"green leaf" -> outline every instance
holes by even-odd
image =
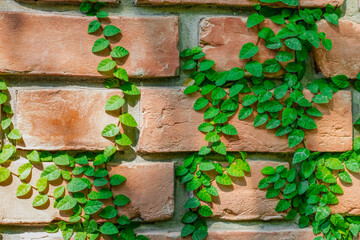
[[[113,137],[120,133],[119,127],[118,127],[114,124],[108,124],[104,129],[101,134],[103,135],[101,136],[108,137]]]
[[[101,201],[94,200],[90,200],[88,201],[87,201],[84,207],[84,210],[85,214],[91,215],[97,212],[102,208],[103,204]]]
[[[99,215],[101,215],[99,216],[105,219],[110,219],[116,217],[118,214],[117,209],[116,211],[115,207],[111,206],[108,206],[106,207],[101,211]]]
[[[290,208],[291,206],[291,205],[290,201],[283,199],[281,199],[278,203],[275,209],[277,212],[281,212],[286,210]]]
[[[184,63],[182,68],[184,69],[182,70],[190,70],[195,68],[197,64],[196,63],[194,60],[189,60]]]
[[[66,166],[70,165],[70,160],[68,154],[67,154],[63,152],[58,152],[54,154],[53,161],[56,165],[62,166]]]
[[[87,236],[88,235],[84,232],[77,232],[75,236],[75,239],[73,240],[86,240]]]
[[[330,158],[325,161],[325,166],[331,169],[336,170],[340,170],[344,169],[344,166],[340,160],[336,158]]]
[[[130,95],[140,95],[140,91],[139,90],[133,83],[126,82],[124,83],[120,86],[120,88],[125,94]]]
[[[200,110],[207,106],[207,105],[209,102],[209,100],[203,97],[202,97],[200,98],[199,98],[195,101],[194,106],[194,110]]]
[[[226,92],[223,88],[217,87],[213,90],[211,97],[212,99],[217,100],[224,98],[226,96]]]
[[[32,168],[32,164],[30,163],[26,163],[22,165],[18,168],[18,172],[17,170],[20,180],[24,180],[31,174]]]
[[[313,107],[308,108],[306,109],[306,113],[311,116],[318,117],[322,117],[323,115],[319,110]]]
[[[125,134],[119,134],[118,136],[117,134],[115,141],[118,145],[125,146],[130,146],[132,143],[131,139]]]
[[[269,117],[266,113],[262,113],[264,114],[259,114],[255,116],[254,123],[253,122],[254,127],[257,127],[262,125],[266,123]]]
[[[323,207],[319,206],[316,211],[315,220],[316,221],[320,221],[326,219],[330,214],[330,208],[327,206]]]
[[[115,77],[126,82],[130,81],[129,80],[128,74],[127,73],[125,69],[121,68],[117,68],[117,70],[116,68],[113,74]]]
[[[64,211],[72,209],[77,205],[77,203],[76,199],[75,199],[71,196],[69,195],[67,195],[59,201],[56,207],[58,210],[62,210]]]
[[[206,190],[204,187],[203,189],[199,190],[201,191],[198,191],[196,195],[199,199],[200,200],[206,202],[210,202],[212,201],[211,196]]]
[[[255,45],[252,43],[247,43],[242,46],[239,57],[241,59],[247,59],[252,57],[259,51],[259,47]]]
[[[181,233],[181,237],[185,237],[188,236],[194,232],[196,228],[195,227],[195,226],[188,224],[187,224],[183,226]]]
[[[329,22],[335,25],[339,25],[339,21],[338,23],[339,17],[334,13],[325,13],[324,16],[325,19]]]
[[[44,230],[48,233],[54,233],[58,232],[59,228],[58,225],[54,224],[50,224],[46,226],[45,225]]]
[[[213,213],[211,209],[209,209],[211,208],[205,205],[201,206],[198,210],[198,214],[199,212],[200,216],[205,217],[211,217],[209,216],[213,215]]]
[[[41,178],[45,177],[49,180],[47,181],[53,181],[58,179],[61,175],[61,171],[54,165],[50,165],[50,166],[45,167],[41,174]]]
[[[281,68],[281,65],[274,59],[269,59],[265,61],[262,66],[263,72],[268,73],[274,73],[278,72]]]
[[[310,151],[308,149],[304,148],[300,148],[296,150],[294,155],[293,158],[293,164],[296,164],[301,162],[307,159],[310,155]]]
[[[2,104],[6,103],[7,99],[8,99],[6,94],[4,94],[0,92],[0,104]]]
[[[122,31],[117,27],[112,25],[108,25],[106,26],[105,27],[103,33],[104,36],[109,37],[115,36],[115,35],[120,33]]]
[[[210,123],[207,122],[203,123],[200,125],[199,124],[198,130],[204,132],[210,132],[214,130],[214,126]]]
[[[188,211],[188,213],[187,211],[183,217],[182,217],[181,221],[184,223],[190,223],[188,224],[195,222],[198,217],[198,215],[194,212]]]
[[[349,174],[347,173],[349,172],[343,171],[338,174],[338,175],[342,181],[346,182],[347,183],[352,183],[352,180]]]
[[[48,196],[43,194],[40,194],[36,196],[33,201],[32,204],[33,207],[39,207],[45,204],[48,200]]]
[[[105,222],[100,228],[100,232],[103,234],[107,235],[111,235],[118,234],[119,232],[119,231],[115,225],[113,223],[109,222]]]
[[[19,185],[16,191],[16,195],[17,197],[21,197],[29,193],[31,189],[31,185],[30,185],[26,183],[23,183]]]
[[[282,0],[280,1],[290,6],[298,6],[299,4],[299,0]]]
[[[298,121],[297,122],[299,126],[305,129],[311,130],[312,129],[316,129],[317,127],[317,126],[314,120],[310,117],[304,114],[298,119]]]
[[[244,96],[242,100],[242,104],[244,107],[249,106],[257,102],[258,98],[254,95],[247,95],[245,96]]]
[[[6,130],[12,123],[11,118],[5,118],[1,120],[1,126],[3,130]]]
[[[235,177],[242,177],[244,176],[244,172],[241,165],[239,165],[234,163],[230,165],[226,168],[226,172],[228,173],[228,175]]]
[[[215,179],[217,183],[224,185],[232,185],[232,181],[230,177],[228,175],[224,174],[220,174],[216,176]]]
[[[302,163],[301,170],[305,178],[309,178],[311,175],[315,170],[316,166],[316,161],[311,161],[307,160]]]
[[[196,208],[200,206],[200,201],[196,198],[191,198],[189,199],[188,199],[184,207],[185,209],[192,208]]]
[[[233,136],[238,135],[238,131],[237,130],[234,126],[230,124],[227,124],[223,126],[221,130],[224,134]]]
[[[243,107],[240,111],[238,117],[239,120],[241,120],[245,119],[251,115],[253,111],[254,110],[250,107]]]
[[[108,158],[112,156],[112,155],[116,153],[116,149],[117,150],[115,146],[111,145],[110,145],[106,147],[104,151],[103,155]]]
[[[210,60],[204,60],[200,62],[199,65],[199,71],[206,71],[212,68],[215,63],[214,61]]]
[[[302,45],[299,39],[297,38],[290,38],[286,40],[285,41],[285,45],[291,49],[299,51],[302,50]]]
[[[194,240],[203,240],[208,236],[208,232],[207,229],[204,229],[200,228],[198,229],[193,233],[192,238]]]
[[[291,124],[296,120],[297,116],[297,110],[294,108],[285,108],[282,115],[282,122],[283,126],[287,126]]]
[[[329,102],[328,98],[326,96],[319,94],[317,94],[312,100],[313,102],[318,104],[327,103]]]
[[[212,146],[213,150],[218,153],[222,155],[226,155],[226,147],[224,143],[219,141],[220,142],[213,143]]]
[[[8,138],[14,140],[18,140],[22,138],[20,131],[17,129],[13,129],[13,131],[12,129],[8,135]]]
[[[261,77],[262,75],[262,64],[256,61],[250,61],[246,63],[245,67],[246,71],[247,71],[251,74],[256,77]]]
[[[105,11],[101,11],[97,14],[97,18],[104,18],[108,17],[108,13]]]
[[[97,31],[101,26],[101,23],[99,21],[95,20],[91,22],[90,23],[88,27],[88,33],[93,33]]]
[[[92,52],[94,53],[99,52],[105,49],[107,49],[110,44],[110,42],[104,38],[99,38],[101,39],[97,39],[94,44],[92,48]]]
[[[288,137],[288,144],[290,148],[294,147],[301,143],[303,140],[305,136],[305,135],[304,131],[297,129],[295,129],[291,131]]]
[[[74,178],[68,183],[67,188],[67,190],[70,192],[79,192],[89,187],[87,183],[84,179],[85,178]]]
[[[320,40],[319,35],[317,32],[317,31],[308,30],[305,32],[306,38],[310,43],[311,44],[316,48],[319,48],[320,44]]]
[[[276,57],[276,60],[280,62],[288,62],[293,59],[294,59],[295,55],[294,57],[294,54],[291,53],[286,51],[279,51]]]
[[[349,86],[349,80],[347,76],[343,75],[338,75],[331,78],[331,79],[334,84],[341,89],[345,88]]]
[[[345,165],[347,169],[353,172],[358,173],[359,173],[359,167],[360,169],[359,163],[354,159],[352,158],[350,159],[346,161],[345,160]]]
[[[248,17],[247,24],[247,28],[250,28],[257,25],[261,23],[265,18],[264,16],[257,14],[259,13],[255,13],[253,14]]]
[[[40,153],[39,155],[38,151],[34,150],[33,151],[27,154],[27,159],[31,162],[39,163],[41,161],[40,158]]]
[[[47,188],[48,184],[48,180],[45,176],[44,178],[40,178],[37,182],[36,185],[36,189],[37,187],[38,192],[42,192]]]
[[[54,197],[57,199],[61,197],[62,197],[65,192],[65,186],[59,186],[55,188],[54,193]]]
[[[116,64],[116,62],[110,59],[103,59],[99,64],[97,68],[98,71],[102,72],[106,72],[111,70],[115,68]]]
[[[274,168],[270,166],[265,166],[267,167],[264,167],[261,171],[262,174],[267,175],[271,175],[276,173],[276,172]]]
[[[191,181],[187,183],[187,191],[193,191],[197,189],[202,185],[201,181],[197,178],[194,177]]]
[[[120,46],[116,46],[116,48],[115,46],[111,52],[111,56],[114,58],[122,58],[128,55],[129,55],[128,49],[127,51],[125,48],[124,48]]]
[[[119,116],[119,121],[123,124],[127,126],[133,127],[137,127],[138,125],[133,117],[130,113],[126,113]]]

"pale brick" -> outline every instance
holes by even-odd
[[[132,218],[139,218],[146,221],[159,221],[171,219],[174,209],[174,163],[146,163],[140,164],[119,165],[109,165],[109,175],[118,174],[125,176],[127,179],[125,184],[111,187],[115,197],[117,194],[124,194],[130,198],[131,202],[127,205],[123,207],[118,207],[119,210],[119,214],[125,214]]]
[[[208,235],[207,240],[276,240],[313,240],[315,236],[314,235],[311,228],[304,229],[285,229],[263,230],[229,230],[210,230]],[[140,233],[147,236],[151,240],[190,240],[190,237],[185,238],[181,238],[179,232],[154,232],[150,233]]]
[[[111,139],[103,138],[101,133],[105,126],[112,123],[117,124],[118,120],[119,112],[107,113],[104,109],[106,103],[109,98],[114,95],[122,95],[121,90],[96,90],[74,89],[70,90],[50,89],[45,89],[41,90],[18,90],[17,97],[17,108],[16,112],[17,122],[17,127],[22,134],[22,141],[17,142],[20,149],[61,150],[101,150],[112,144]]]
[[[173,5],[177,4],[192,5],[196,5],[207,4],[211,5],[232,6],[239,6],[250,7],[255,4],[259,4],[266,5],[257,0],[201,0],[137,0],[136,2],[139,4],[163,5]],[[315,0],[317,1],[311,0],[300,0],[300,7],[307,7],[311,8],[316,7],[324,7],[328,4],[339,6],[343,4],[344,0]],[[282,4],[272,4],[272,6],[287,6]]]
[[[144,152],[182,152],[197,151],[207,143],[204,139],[205,135],[196,129],[203,121],[203,112],[196,111],[192,109],[194,103],[199,95],[195,94],[188,96],[183,94],[183,89],[177,88],[143,88],[141,102],[142,115],[139,145],[139,151]],[[334,99],[330,103],[320,106],[319,109],[323,114],[322,118],[315,119],[318,127],[316,130],[306,131],[306,143],[308,148],[312,151],[346,151],[352,149],[352,123],[351,100],[351,93],[347,91],[340,91],[334,95]],[[245,120],[238,120],[237,112],[230,121],[238,130],[239,135],[231,137],[222,137],[222,141],[226,144],[229,151],[268,152],[293,152],[294,149],[288,149],[288,143],[287,136],[279,137],[275,137],[275,130],[266,130],[264,126],[260,128],[254,128],[253,123],[254,115]],[[306,97],[310,97],[310,92],[305,93]]]
[[[352,79],[355,79],[360,70],[360,52],[355,50],[360,48],[360,24],[345,20],[339,20],[339,27],[329,23],[324,20],[318,24],[318,31],[326,33],[326,37],[332,40],[333,45],[331,51],[327,51],[322,45],[319,49],[314,49],[313,53],[315,61],[319,71],[323,73],[327,77],[334,77],[332,76],[343,74]]]
[[[2,33],[0,37],[0,72],[11,73],[92,76],[101,76],[97,71],[98,62],[109,56],[109,51],[105,50],[98,54],[93,54],[91,50],[94,42],[100,37],[100,33],[92,34],[87,33],[88,24],[95,18],[72,16],[11,12],[1,12],[0,17],[0,29]],[[113,46],[124,46],[131,54],[123,60],[118,60],[119,65],[127,70],[130,77],[167,77],[177,75],[179,60],[177,47],[178,43],[178,17],[110,17],[111,24],[119,27],[122,31],[122,35],[110,38]],[[105,20],[108,25],[109,20]]]

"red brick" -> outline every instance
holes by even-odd
[[[112,187],[112,190],[115,196],[119,194],[124,194],[130,198],[131,202],[126,206],[118,208],[120,214],[125,214],[132,218],[139,218],[146,221],[159,221],[171,219],[174,211],[174,163],[149,163],[139,164],[119,165],[113,165],[109,166],[109,175],[120,174],[127,178],[125,184]]]
[[[346,183],[338,179],[338,183],[342,188],[344,193],[341,195],[337,195],[339,202],[339,204],[335,205],[331,205],[331,209],[333,213],[342,213],[352,215],[360,215],[360,204],[358,200],[360,196],[359,190],[360,186],[360,174],[348,171],[353,183]]]
[[[304,229],[286,229],[264,230],[236,230],[219,230],[217,231],[213,230],[209,231],[209,236],[205,239],[210,240],[272,240],[276,239],[287,240],[313,240],[315,236],[314,235],[311,228]],[[140,233],[147,236],[151,240],[190,240],[189,236],[188,238],[181,238],[179,232],[155,232],[151,233]]]
[[[110,174],[117,173],[127,177],[127,181],[119,187],[114,187],[114,197],[118,194],[123,194],[129,197],[132,201],[125,207],[119,207],[119,213],[124,214],[132,218],[141,218],[146,221],[158,221],[171,218],[174,208],[174,198],[173,194],[174,190],[174,168],[173,163],[158,163],[144,164],[136,163],[138,164],[120,165],[119,166],[113,165],[109,166]],[[60,212],[53,207],[54,199],[49,198],[50,202],[41,208],[32,208],[32,202],[38,192],[32,190],[32,194],[28,195],[24,198],[16,198],[16,189],[22,183],[17,177],[11,176],[7,181],[0,183],[0,224],[18,225],[35,224],[46,224],[56,220],[67,220],[71,213],[64,211]],[[34,187],[40,176],[43,168],[53,163],[45,163],[34,165],[32,172],[30,182]],[[19,166],[27,162],[24,158],[20,160],[11,162],[5,165],[13,172],[16,173]],[[64,183],[56,181],[49,185],[49,193],[52,194],[55,187]],[[106,200],[105,204],[110,201]]]
[[[189,96],[183,95],[183,89],[159,88],[142,88],[141,108],[142,115],[139,145],[139,151],[144,152],[182,152],[197,151],[207,143],[204,139],[204,134],[198,131],[198,127],[203,121],[203,112],[194,111],[192,107],[195,101],[199,95],[195,94]],[[318,128],[315,130],[307,131],[306,138],[307,147],[312,151],[346,151],[352,149],[352,124],[351,101],[351,93],[347,91],[340,91],[334,95],[334,99],[330,103],[320,106],[319,110],[323,113],[323,117],[316,120]],[[238,130],[239,135],[232,137],[222,137],[222,141],[226,144],[229,151],[268,152],[293,152],[294,149],[288,149],[288,141],[286,136],[280,137],[275,137],[275,131],[262,128],[254,128],[253,123],[254,115],[245,120],[238,120],[237,112],[230,121]],[[306,96],[310,96],[308,91]]]
[[[211,208],[213,212],[213,218],[225,220],[236,221],[261,220],[268,220],[281,219],[287,214],[275,212],[275,208],[279,200],[278,198],[268,199],[266,197],[266,190],[259,190],[258,187],[259,181],[265,176],[261,174],[261,171],[264,167],[269,166],[277,167],[279,165],[284,165],[288,168],[290,164],[270,161],[257,161],[248,161],[251,169],[251,174],[247,174],[242,178],[232,178],[234,184],[230,186],[224,186],[213,181],[212,185],[216,187],[220,196],[212,198],[213,202],[208,204]],[[210,171],[209,176],[213,175]]]
[[[2,33],[0,37],[0,72],[11,73],[91,76],[100,76],[96,69],[100,61],[109,55],[109,51],[105,50],[98,54],[91,53],[93,43],[100,37],[100,32],[92,35],[87,33],[88,24],[95,19],[87,17],[36,14],[8,12],[1,12],[0,17],[0,29]],[[115,17],[110,17],[111,24],[120,27],[123,35],[111,38],[112,46],[120,45],[126,48],[130,53],[127,59],[118,61],[119,66],[126,68],[130,77],[167,77],[177,75],[177,69],[179,64],[177,47],[178,43],[178,17]]]
[[[255,4],[260,4],[260,2],[261,1],[253,0],[198,0],[137,0],[138,5],[139,4],[164,5],[173,5],[177,4],[192,5],[211,4],[210,5],[234,6],[242,6],[249,7],[254,5]],[[336,5],[338,6],[343,4],[344,0],[315,0],[317,1],[311,0],[300,0],[300,3],[301,7],[325,7],[327,4]],[[272,5],[275,6],[284,6],[286,5],[274,4]],[[261,4],[265,5],[266,4],[262,3]]]
[[[353,50],[360,49],[360,24],[345,20],[340,20],[338,26],[328,23],[324,20],[318,24],[318,31],[326,33],[326,37],[332,40],[333,44],[332,50],[328,51],[321,46],[319,49],[314,49],[313,54],[319,71],[323,73],[327,77],[332,77],[336,75],[343,74],[353,79],[356,77],[360,70],[360,53]]]
[[[105,104],[110,97],[114,95],[122,95],[121,90],[93,90],[75,89],[69,90],[47,89],[41,90],[18,90],[16,115],[17,119],[17,127],[23,135],[22,141],[18,142],[19,149],[62,150],[101,150],[112,144],[111,140],[102,137],[101,133],[105,126],[112,123],[117,124],[119,113],[108,113],[104,110]]]
[[[235,67],[245,67],[245,65],[248,60],[243,60],[239,59],[239,54],[243,45],[249,42],[256,44],[258,40],[258,28],[253,28],[247,29],[246,24],[247,18],[241,17],[214,17],[212,18],[206,18],[200,21],[200,44],[206,54],[206,58],[215,61],[215,70],[220,71],[229,70]],[[264,46],[264,41],[262,40],[258,43],[259,49],[259,53],[254,56],[253,60],[256,60],[262,63],[268,59],[275,58],[278,51],[269,49]],[[281,29],[276,25],[267,19],[262,25],[267,27],[271,26],[275,32]],[[282,69],[278,72],[268,76],[279,76],[285,73]]]

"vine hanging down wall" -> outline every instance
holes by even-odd
[[[236,117],[241,121],[255,115],[252,126],[272,130],[277,137],[287,136],[289,148],[296,149],[293,156],[292,165],[289,169],[282,165],[277,167],[267,166],[261,172],[265,177],[259,180],[259,188],[267,191],[266,197],[279,199],[275,211],[286,212],[286,220],[297,219],[300,229],[312,225],[316,240],[325,239],[352,239],[357,236],[360,230],[360,217],[331,213],[330,205],[339,203],[337,195],[343,193],[342,187],[338,183],[338,179],[346,183],[352,183],[350,172],[359,173],[360,153],[359,139],[355,140],[354,150],[343,153],[330,153],[310,152],[306,145],[306,131],[317,129],[316,118],[321,118],[322,114],[316,106],[331,102],[335,93],[352,85],[356,90],[360,90],[360,73],[355,81],[350,81],[346,75],[338,75],[329,79],[323,78],[313,79],[307,84],[303,84],[309,57],[312,50],[321,46],[330,52],[332,48],[332,41],[326,37],[326,33],[318,31],[317,22],[323,19],[334,25],[338,25],[338,21],[341,16],[341,9],[327,4],[325,9],[304,9],[274,8],[258,5],[254,6],[256,12],[247,18],[247,28],[258,30],[258,41],[243,44],[238,58],[246,62],[244,68],[235,67],[228,71],[218,72],[214,70],[215,62],[207,59],[201,47],[195,47],[183,51],[180,56],[184,59],[183,70],[190,74],[185,86],[184,94],[202,94],[194,103],[194,110],[204,112],[204,122],[197,128],[204,133],[208,145],[186,158],[183,165],[177,168],[176,173],[189,191],[194,191],[195,196],[189,199],[185,206],[188,210],[182,219],[184,226],[181,233],[183,237],[191,235],[194,240],[205,239],[207,235],[207,228],[204,218],[212,216],[211,203],[219,195],[212,182],[222,185],[232,185],[232,178],[243,178],[250,169],[245,153],[233,154],[227,151],[226,146],[222,141],[222,137],[238,135],[237,129],[228,120]],[[260,63],[261,49],[270,49],[275,56]],[[280,1],[288,6],[299,6],[298,1]],[[224,159],[219,162],[213,161],[214,156]],[[279,1],[260,0],[264,3],[274,3]],[[263,43],[265,48],[258,46]]]

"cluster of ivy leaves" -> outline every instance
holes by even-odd
[[[293,164],[301,163],[300,169],[292,168],[288,169],[281,165],[275,168],[268,166],[261,171],[266,177],[261,180],[259,184],[259,189],[267,189],[266,198],[280,198],[275,210],[278,212],[287,212],[286,219],[291,220],[295,218],[299,215],[299,227],[302,228],[312,225],[314,234],[324,234],[315,238],[317,240],[351,240],[358,235],[360,228],[360,217],[356,216],[344,216],[340,214],[332,214],[329,205],[338,204],[339,202],[337,195],[343,194],[343,190],[339,182],[352,183],[351,173],[360,173],[360,148],[359,144],[360,139],[356,139],[355,150],[342,153],[325,153],[315,152],[311,153],[307,150],[305,154],[295,154],[293,160]]]
[[[204,171],[217,171],[216,182],[223,185],[231,185],[231,179],[228,175],[235,177],[243,177],[245,172],[251,170],[243,157],[239,157],[240,163],[236,162],[227,151],[225,144],[221,140],[221,136],[227,136],[238,135],[237,129],[228,121],[236,114],[240,121],[254,116],[253,126],[273,130],[276,136],[287,136],[289,148],[297,148],[294,157],[293,164],[302,163],[302,169],[300,173],[294,168],[288,170],[281,166],[276,169],[269,166],[264,169],[264,174],[267,170],[271,172],[266,180],[261,181],[259,186],[263,188],[278,181],[276,188],[272,186],[269,196],[282,191],[284,198],[279,203],[277,211],[289,210],[293,198],[297,196],[298,179],[306,180],[309,185],[309,192],[313,191],[315,178],[308,179],[314,171],[327,168],[323,160],[323,168],[317,168],[317,153],[312,153],[306,148],[305,137],[305,131],[318,128],[314,119],[322,117],[322,113],[315,107],[320,104],[325,104],[332,100],[334,93],[349,86],[351,82],[346,75],[338,75],[328,79],[322,78],[313,80],[306,87],[302,83],[306,70],[306,63],[313,48],[318,48],[322,45],[329,52],[332,48],[332,41],[326,37],[326,33],[318,31],[316,22],[323,19],[334,25],[338,25],[338,21],[341,15],[341,9],[328,5],[323,9],[302,9],[274,8],[258,5],[254,6],[256,12],[247,18],[247,28],[257,29],[258,33],[257,41],[247,43],[242,46],[239,57],[245,64],[245,68],[235,67],[228,71],[217,72],[213,68],[215,61],[206,59],[201,47],[195,47],[182,51],[180,55],[184,60],[182,69],[191,75],[185,83],[184,94],[192,94],[196,93],[201,96],[194,102],[194,110],[204,112],[204,122],[197,128],[205,134],[205,139],[210,144],[201,148],[198,153],[192,155],[184,160],[184,165],[178,167],[176,174],[181,177],[181,182],[187,185],[187,191],[195,191],[196,197],[188,200],[194,202],[198,200],[205,202],[211,202],[211,192],[207,191],[208,178],[203,178]],[[193,216],[192,222],[182,219],[185,224],[182,232],[182,236],[192,235],[192,239],[201,240],[205,238],[206,234],[196,235],[197,224],[188,225],[200,220],[194,216],[209,217],[199,214],[199,208],[189,210],[185,216]],[[326,231],[322,231],[327,239],[342,239],[330,237],[346,236],[356,233],[352,224],[352,232],[347,231],[345,235],[339,230],[342,226],[333,223],[330,234]],[[263,42],[268,51],[273,53],[274,57],[261,63],[253,58],[260,53],[258,44]],[[221,155],[230,161],[225,174],[223,166],[205,159],[214,154]],[[291,6],[298,6],[299,2],[295,0],[260,0],[264,3],[282,3]],[[316,221],[303,214],[300,222],[300,226],[308,225],[311,221],[316,227]],[[323,195],[331,203],[335,203],[333,192],[321,192],[317,195]],[[322,209],[329,209],[323,206],[327,201],[323,200],[319,210],[315,209],[312,214],[322,215]],[[345,171],[340,171],[338,175],[344,182],[351,176]],[[356,80],[351,83],[360,91],[360,73]],[[271,29],[265,21],[270,21],[276,24],[277,30]],[[289,211],[289,219],[296,216],[295,209]],[[333,175],[327,175],[327,181],[335,181]],[[318,229],[314,226],[314,233],[320,233]],[[339,214],[331,218],[340,219]],[[331,166],[326,173],[331,173]],[[278,75],[278,79],[270,78]],[[302,174],[302,170],[306,175],[306,179]],[[328,160],[327,164],[335,160]],[[206,191],[209,195],[202,195]],[[344,220],[356,218],[348,217]],[[305,87],[308,92],[304,94]],[[200,202],[195,206],[200,207]]]
[[[90,22],[88,29],[88,34],[99,34],[101,31],[104,37],[98,39],[93,43],[92,52],[95,54],[102,53],[109,50],[111,58],[103,59],[98,65],[97,70],[103,75],[108,76],[104,84],[106,88],[120,88],[125,95],[134,96],[140,95],[140,91],[133,83],[129,82],[129,78],[126,70],[117,66],[116,60],[124,58],[130,54],[124,47],[120,46],[112,47],[109,40],[122,33],[118,27],[110,24],[103,27],[101,21],[108,18],[109,14],[105,11],[100,11],[105,4],[103,2],[91,1],[93,2],[85,1],[80,6],[80,11],[90,16],[96,16],[97,20]],[[120,124],[129,127],[137,127],[138,124],[130,113],[124,112],[119,117],[119,124],[108,124],[102,132],[102,136],[112,139],[114,138],[117,145],[122,146],[129,146],[132,144],[132,140],[125,133],[121,133]],[[115,95],[109,98],[105,106],[105,110],[111,112],[120,110],[122,112],[127,101],[120,95]]]

